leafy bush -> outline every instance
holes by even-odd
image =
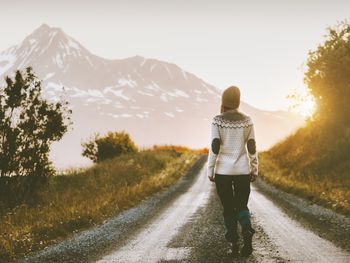
[[[137,152],[138,150],[135,144],[130,137],[129,134],[124,131],[119,132],[108,132],[107,135],[102,137],[99,133],[95,134],[89,141],[82,143],[83,151],[82,155],[90,159],[95,162],[99,162],[104,160],[113,158],[125,153]]]

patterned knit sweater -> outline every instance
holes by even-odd
[[[207,164],[207,175],[210,177],[214,177],[216,172],[218,174],[231,175],[248,174],[252,173],[258,175],[258,158],[256,150],[256,146],[254,130],[254,126],[251,117],[236,109],[227,111],[213,117],[211,127],[210,147]]]

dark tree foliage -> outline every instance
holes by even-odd
[[[137,152],[137,147],[130,137],[129,134],[124,131],[119,132],[108,132],[106,136],[102,136],[98,133],[93,136],[89,141],[82,143],[83,151],[82,155],[90,159],[95,162],[99,162],[108,159],[118,156],[124,153]]]
[[[320,120],[326,120],[329,124],[329,121],[339,124],[343,124],[348,122],[350,118],[350,105],[349,101],[350,95],[350,26],[347,22],[342,22],[333,28],[328,28],[328,33],[326,37],[326,41],[322,44],[314,51],[310,52],[307,63],[308,69],[305,75],[305,81],[317,102],[318,108],[316,117]]]
[[[17,176],[46,177],[54,174],[54,170],[48,156],[51,142],[60,140],[71,123],[70,118],[72,111],[68,109],[68,102],[63,102],[51,103],[41,97],[41,82],[34,74],[30,66],[24,72],[16,71],[14,79],[6,76],[6,88],[0,88],[0,176]]]

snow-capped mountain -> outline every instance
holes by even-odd
[[[53,145],[51,157],[57,167],[77,166],[89,162],[81,156],[81,141],[86,139],[95,132],[103,133],[112,130],[124,130],[128,132],[137,144],[142,147],[154,144],[181,144],[193,147],[208,147],[209,143],[210,121],[213,116],[219,113],[221,91],[192,74],[185,71],[175,64],[139,56],[112,60],[99,57],[91,53],[77,41],[63,32],[60,28],[56,28],[43,24],[19,44],[0,53],[0,69],[1,85],[4,85],[3,76],[12,75],[18,69],[23,69],[29,65],[33,67],[35,73],[42,81],[44,96],[53,101],[58,100],[60,95],[64,94],[69,101],[73,110],[72,119],[74,123],[73,128],[65,135],[61,141]],[[256,124],[257,141],[259,149],[265,149],[291,132],[302,123],[302,119],[294,114],[280,111],[262,111],[242,102],[241,109],[252,116]],[[244,88],[241,93],[244,99]]]

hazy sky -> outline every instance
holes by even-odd
[[[284,108],[287,95],[293,88],[303,88],[303,74],[308,51],[315,48],[322,41],[327,27],[350,17],[350,1],[340,0],[327,1],[319,0],[268,0],[246,1],[225,0],[200,1],[182,0],[128,0],[124,1],[108,0],[93,1],[81,0],[70,1],[66,0],[55,1],[39,0],[24,1],[14,0],[8,1],[0,0],[1,11],[0,18],[0,51],[18,43],[42,23],[61,28],[95,54],[108,58],[123,58],[136,55],[163,60],[174,63],[221,89],[233,84],[241,88],[243,100],[257,107],[267,109],[277,109]]]

